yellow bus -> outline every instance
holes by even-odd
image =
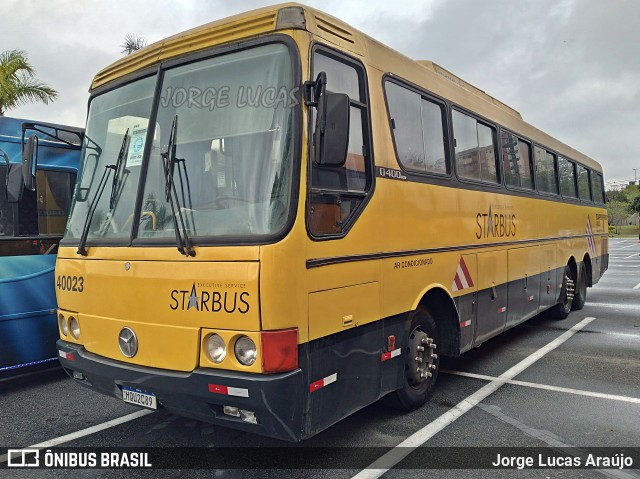
[[[600,164],[526,123],[519,113],[432,62],[409,59],[327,14],[298,4],[282,4],[213,22],[148,46],[100,71],[92,82],[82,168],[56,268],[60,338],[57,344],[62,365],[76,382],[125,401],[284,440],[302,441],[386,395],[391,404],[409,410],[425,404],[437,378],[441,355],[455,357],[546,309],[561,318],[584,305],[587,288],[597,282],[607,267],[607,223]]]

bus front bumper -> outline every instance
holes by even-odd
[[[122,387],[125,386],[156,395],[158,408],[164,408],[171,412],[222,426],[289,441],[300,441],[303,437],[304,396],[303,375],[301,369],[279,374],[253,374],[204,368],[198,368],[191,372],[179,372],[127,364],[90,353],[84,347],[58,340],[57,345],[60,361],[68,375],[78,383],[107,395],[123,399]],[[224,405],[255,413],[257,424],[247,422],[241,418],[223,414]]]

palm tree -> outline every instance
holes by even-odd
[[[10,109],[15,108],[29,102],[39,101],[47,104],[57,98],[58,92],[51,87],[35,78],[35,70],[28,60],[25,52],[18,50],[8,50],[0,54],[0,116],[4,116],[5,112]]]
[[[124,49],[120,52],[129,55],[145,47],[147,41],[142,37],[130,33],[125,36],[124,43],[120,46]]]

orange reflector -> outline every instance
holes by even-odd
[[[392,335],[388,336],[388,341],[387,350],[390,351],[391,351],[397,348],[395,348],[396,339],[395,335]]]
[[[264,373],[272,373],[290,371],[298,368],[298,336],[297,329],[287,329],[289,330],[271,331],[264,331],[260,333],[261,339],[262,365]]]

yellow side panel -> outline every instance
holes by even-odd
[[[540,246],[516,248],[508,250],[508,280],[513,281],[527,277],[533,277],[541,272],[540,253]]]
[[[309,295],[309,340],[315,339],[375,321],[380,318],[380,307],[379,282],[374,282],[313,293]]]
[[[556,259],[556,246],[555,242],[550,244],[543,244],[538,246],[535,260],[539,265],[540,269],[540,273],[542,273],[542,279],[550,278],[552,273],[557,266]]]
[[[508,274],[507,261],[507,254],[505,250],[492,252],[482,253],[477,254],[477,265],[478,269],[477,282],[477,289],[482,290],[487,289],[507,283]]]

